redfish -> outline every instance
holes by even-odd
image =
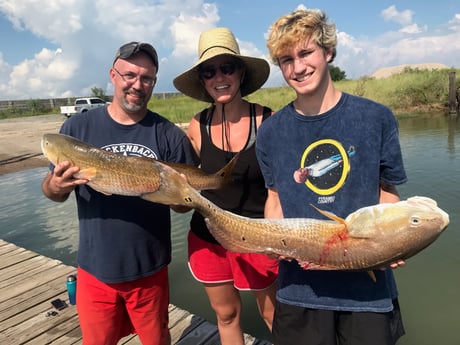
[[[210,231],[217,241],[227,250],[238,252],[264,253],[288,259],[295,259],[304,269],[331,270],[370,271],[400,260],[405,260],[415,255],[435,241],[449,225],[449,215],[438,206],[435,200],[421,196],[415,196],[396,203],[379,204],[358,209],[344,219],[324,211],[317,210],[331,219],[326,220],[307,218],[261,219],[248,218],[234,214],[220,208],[202,196],[187,184],[184,179],[164,168],[161,175],[164,179],[163,188],[176,197],[175,203],[193,208],[202,214]],[[163,201],[170,202],[175,198],[171,195]]]
[[[380,204],[359,209],[343,219],[327,212],[319,211],[334,220],[324,220],[305,218],[267,219],[248,219],[208,207],[208,209],[198,208],[206,218],[206,222],[212,234],[221,245],[232,251],[265,253],[297,260],[304,269],[335,270],[370,270],[383,267],[393,262],[410,258],[434,242],[449,224],[449,215],[438,207],[435,201],[426,197],[415,196],[396,203]]]
[[[55,165],[63,161],[69,161],[73,165],[79,166],[80,170],[75,177],[89,180],[88,185],[94,189],[107,195],[114,194],[132,196],[145,196],[158,190],[162,180],[159,174],[159,165],[169,165],[179,173],[185,175],[190,184],[195,188],[200,190],[220,188],[232,180],[231,173],[238,158],[237,154],[225,167],[213,174],[207,174],[197,167],[185,164],[165,162],[145,157],[135,157],[125,156],[107,151],[90,145],[70,136],[60,134],[51,133],[43,135],[41,143],[42,152],[47,159]]]

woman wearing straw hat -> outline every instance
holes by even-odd
[[[222,208],[247,217],[262,218],[267,193],[255,154],[255,140],[257,129],[264,119],[271,115],[271,109],[247,101],[242,98],[260,88],[268,78],[269,66],[266,60],[242,55],[233,33],[228,28],[213,28],[202,33],[199,40],[198,53],[199,59],[194,66],[174,79],[174,85],[179,91],[195,99],[213,104],[194,116],[190,123],[187,134],[200,160],[202,169],[209,173],[214,173],[225,165],[240,151],[240,154],[233,172],[233,183],[219,190],[201,191],[204,196]],[[222,344],[244,344],[243,334],[240,319],[242,306],[239,290],[248,290],[253,291],[261,314],[270,331],[273,319],[278,261],[263,254],[234,253],[226,250],[214,239],[208,230],[202,216],[198,213],[194,212],[188,237],[189,257],[189,265],[194,278],[203,283],[213,309],[216,313],[218,327]]]

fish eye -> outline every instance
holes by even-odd
[[[416,216],[412,216],[411,219],[411,224],[414,225],[419,225],[421,222],[420,217]]]

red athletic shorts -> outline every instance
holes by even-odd
[[[228,251],[218,244],[208,242],[203,240],[197,236],[191,231],[189,231],[188,238],[188,259],[191,272],[195,279],[203,283],[220,283],[233,281],[234,286],[239,290],[263,290],[269,287],[275,282],[278,272],[278,260],[271,258],[267,255],[263,254],[249,253],[237,253]]]
[[[150,276],[129,282],[110,284],[104,283],[79,267],[77,274],[77,307],[83,339],[83,345],[117,344],[120,339],[132,333],[137,333],[143,345],[159,345],[169,344],[168,316],[169,296],[168,268],[166,267],[157,273]]]

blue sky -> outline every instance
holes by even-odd
[[[460,68],[460,0],[429,1],[425,0],[414,1],[358,0],[343,1],[337,0],[308,1],[274,0],[219,0],[212,2],[197,0],[127,0],[120,2],[105,0],[37,0],[33,1],[17,0],[0,0],[0,99],[4,100],[83,96],[91,94],[91,88],[97,86],[110,95],[112,90],[108,75],[115,52],[120,45],[133,40],[149,42],[157,48],[160,58],[159,79],[154,92],[166,92],[175,91],[172,81],[175,76],[187,69],[197,60],[197,44],[200,31],[217,26],[227,26],[235,33],[243,54],[266,58],[268,54],[265,44],[265,38],[271,24],[279,17],[301,6],[322,9],[337,26],[339,40],[337,57],[333,63],[346,72],[347,77],[355,79],[370,75],[380,68],[404,64],[441,63],[449,67]],[[270,77],[265,86],[269,87],[285,85],[277,67],[272,65]]]

